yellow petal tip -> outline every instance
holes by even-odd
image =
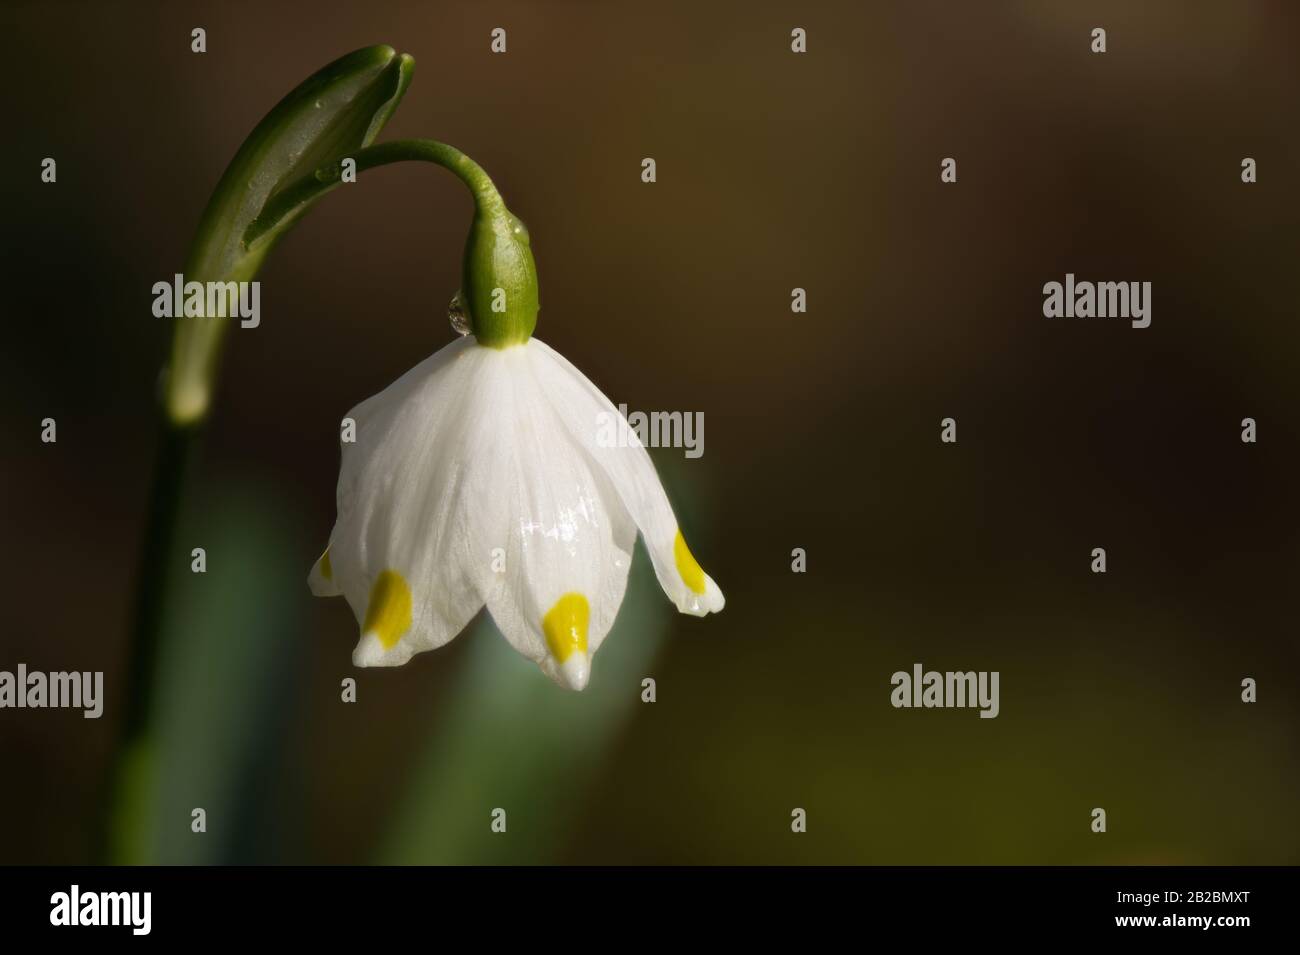
[[[401,574],[394,570],[388,569],[380,573],[372,588],[365,620],[362,629],[363,634],[374,634],[386,650],[391,649],[410,628],[412,621],[412,596],[409,586]]]
[[[674,543],[674,556],[676,567],[682,580],[689,589],[697,594],[704,594],[706,590],[706,576],[703,570],[691,553],[679,528],[676,535]]]
[[[562,665],[577,651],[585,657],[587,653],[587,637],[590,613],[589,603],[583,594],[567,593],[560,598],[542,619],[542,627],[549,650],[556,662]]]

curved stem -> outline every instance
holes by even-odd
[[[418,139],[393,141],[364,148],[316,170],[314,175],[299,180],[281,190],[269,200],[259,216],[250,224],[243,237],[244,246],[251,251],[258,241],[316,198],[340,185],[344,158],[355,160],[357,173],[376,167],[404,161],[419,161],[433,163],[447,169],[460,178],[473,194],[477,210],[484,214],[505,213],[504,203],[489,176],[476,162],[456,148],[433,140]]]
[[[534,330],[539,306],[536,269],[526,228],[508,209],[485,170],[458,149],[439,142],[421,139],[389,142],[359,149],[354,153],[337,159],[275,192],[242,236],[243,261],[251,263],[254,271],[273,244],[318,198],[341,185],[345,162],[354,161],[356,172],[396,162],[417,161],[439,165],[455,174],[471,190],[476,206],[462,264],[462,291],[473,333],[480,344],[499,349],[526,342]]]

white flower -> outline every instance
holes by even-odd
[[[355,443],[344,443],[337,495],[338,516],[327,548],[308,578],[314,594],[346,596],[362,631],[352,659],[357,666],[395,666],[453,639],[484,604],[508,642],[560,685],[580,690],[588,683],[591,660],[613,624],[623,598],[636,535],[639,528],[663,590],[681,612],[702,615],[724,608],[723,593],[690,554],[652,462],[633,432],[618,448],[596,440],[600,423],[619,413],[607,398],[569,362],[537,338],[505,348],[486,347],[467,335],[437,352],[348,414],[355,422]]]

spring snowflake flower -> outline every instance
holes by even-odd
[[[611,628],[624,595],[636,534],[640,529],[662,588],[680,612],[701,615],[724,608],[723,593],[691,555],[647,451],[632,433],[622,448],[597,440],[598,424],[619,411],[574,365],[538,339],[501,349],[484,346],[468,335],[440,350],[350,413],[356,427],[356,443],[344,444],[337,499],[338,515],[328,548],[309,575],[314,594],[346,596],[362,630],[352,661],[358,666],[395,666],[452,640],[484,604],[509,643],[559,684],[580,691],[588,682],[591,660]]]
[[[531,337],[538,312],[537,274],[527,229],[508,209],[483,169],[451,146],[425,140],[378,147],[377,160],[417,159],[438,163],[458,175],[475,196],[475,214],[464,255],[461,290],[452,304],[452,323],[464,337],[440,350],[349,414],[355,423],[355,442],[344,443],[337,495],[338,516],[328,546],[308,577],[314,594],[346,596],[362,632],[352,658],[358,666],[395,666],[452,640],[484,605],[509,643],[560,685],[581,691],[590,679],[591,660],[612,627],[625,591],[636,533],[640,529],[661,586],[680,611],[701,616],[724,607],[723,593],[691,555],[648,454],[634,434],[614,448],[596,437],[618,411],[586,377],[546,344]]]

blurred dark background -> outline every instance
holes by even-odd
[[[396,671],[353,670],[354,620],[343,602],[311,599],[304,580],[333,523],[339,417],[454,336],[445,319],[472,207],[451,175],[414,164],[383,169],[325,199],[279,247],[262,273],[262,327],[230,332],[218,404],[188,484],[164,665],[164,765],[156,857],[169,861],[544,861],[610,863],[1298,863],[1296,579],[1300,564],[1296,293],[1300,8],[1288,3],[463,3],[5,4],[4,339],[0,373],[5,603],[0,669],[106,670],[105,718],[68,711],[0,710],[0,862],[87,862],[122,703],[131,604],[157,438],[157,382],[173,323],[151,316],[151,285],[178,272],[206,198],[244,136],[284,93],[346,50],[384,42],[416,57],[415,83],[381,138],[434,137],[478,159],[530,229],[542,284],[538,333],[629,409],[703,411],[705,456],[653,452],[696,555],[727,593],[727,610],[703,621],[669,614],[638,553],[633,593],[595,666],[591,697],[553,689],[484,624]],[[1001,715],[890,708],[890,674],[913,665],[1001,671]],[[1081,279],[1152,281],[1153,325],[1043,319],[1041,286],[1069,271]],[[207,546],[210,573],[189,575],[189,547]],[[509,805],[509,835],[489,834],[488,812]],[[190,806],[208,807],[209,833],[190,835]],[[939,443],[942,417],[958,419],[958,444]],[[1094,546],[1108,549],[1109,573],[1088,571]],[[958,184],[940,184],[939,162],[957,158]],[[790,833],[791,808],[808,810],[808,834]],[[359,702],[341,703],[339,681],[357,677]],[[792,27],[808,30],[808,54],[790,53]],[[57,185],[39,182],[43,157],[58,159]],[[658,703],[639,702],[644,675],[658,679]],[[508,53],[490,54],[489,31],[508,30]],[[1092,27],[1107,28],[1108,53],[1089,52]],[[808,314],[789,311],[794,286],[808,289]],[[1239,441],[1244,416],[1258,420],[1258,444]],[[1240,702],[1242,678],[1258,680],[1259,703]],[[39,441],[45,416],[58,419],[58,444]],[[807,574],[790,573],[793,547],[807,548]],[[207,29],[207,54],[189,52],[194,26]],[[1245,156],[1258,160],[1259,183],[1240,182]],[[645,156],[658,161],[658,183],[639,181]],[[1088,828],[1096,806],[1108,810],[1107,834]]]

